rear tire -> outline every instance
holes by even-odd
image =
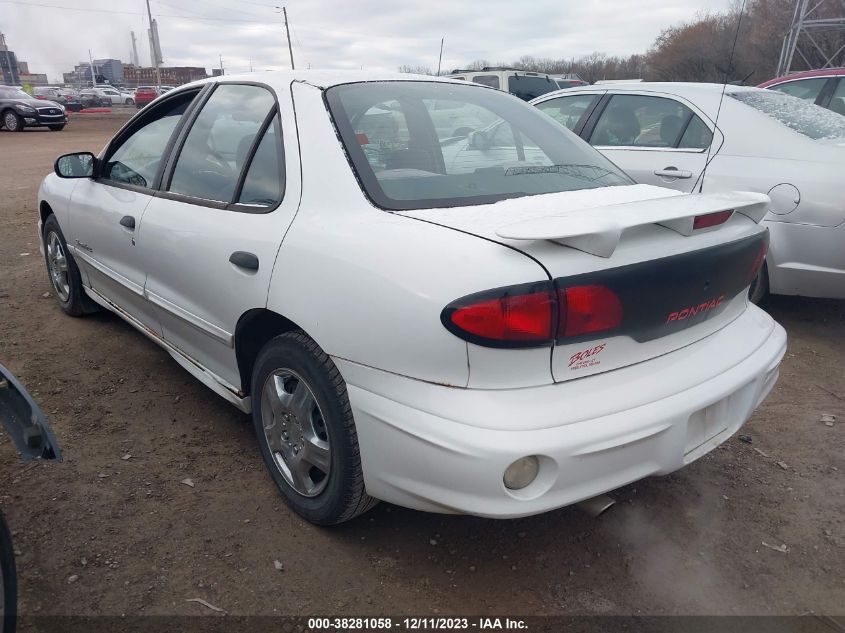
[[[759,304],[765,299],[769,292],[769,285],[767,265],[765,261],[758,274],[752,282],[749,288],[749,300],[755,304]]]
[[[306,520],[318,525],[332,525],[347,521],[372,508],[378,502],[366,494],[355,425],[345,383],[333,362],[317,344],[300,330],[278,336],[266,344],[256,360],[252,378],[253,423],[263,459],[274,482],[291,508]]]
[[[51,214],[43,225],[43,240],[45,255],[45,260],[53,294],[58,304],[66,314],[76,317],[95,312],[100,308],[85,294],[81,281],[81,277],[77,264],[70,254],[64,237],[55,216]]]
[[[18,114],[11,110],[7,110],[3,115],[3,126],[11,132],[22,132],[24,128],[24,121]]]
[[[0,598],[3,602],[0,606],[0,633],[15,633],[16,627],[17,601],[17,578],[13,544],[11,535],[2,512],[0,512]]]

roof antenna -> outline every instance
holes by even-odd
[[[729,63],[725,72],[723,84],[718,107],[714,124],[714,134],[708,149],[704,168],[702,172],[699,187],[699,193],[702,193],[704,181],[707,169],[711,160],[711,150],[716,137],[715,133],[718,129],[717,125],[725,93],[729,75],[732,71],[734,54],[747,0],[743,0],[740,10],[734,39],[729,59]]]

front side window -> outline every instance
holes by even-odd
[[[534,108],[500,92],[467,85],[432,82],[402,82],[397,81],[350,84],[333,87],[326,92],[326,98],[346,149],[369,197],[382,208],[395,210],[420,208],[465,206],[522,196],[607,186],[632,184],[630,180],[598,152]]]
[[[579,94],[549,100],[538,104],[537,107],[543,112],[547,114],[572,131],[592,108],[592,106],[600,95]]]
[[[794,96],[809,102],[815,102],[828,80],[827,76],[818,78],[811,78],[800,80],[791,81],[771,87],[770,89]]]
[[[151,112],[149,117],[144,117],[137,128],[114,149],[111,149],[102,169],[102,177],[113,182],[143,187],[152,187],[169,140],[186,109],[196,95],[197,91],[190,91],[159,105]]]
[[[600,117],[590,137],[590,143],[596,146],[657,147],[671,148],[678,147],[680,138],[695,115],[687,106],[673,99],[658,97],[635,95],[617,95],[613,96]]]
[[[830,110],[806,102],[791,96],[773,91],[760,89],[728,92],[728,96],[776,120],[790,129],[814,140],[836,139],[845,138],[845,117]]]
[[[172,192],[196,198],[229,203],[233,198],[241,172],[244,168],[254,141],[275,103],[273,95],[263,87],[248,85],[222,84],[216,88],[193,123],[177,159],[168,190]]]

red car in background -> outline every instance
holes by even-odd
[[[158,88],[151,86],[140,86],[135,91],[134,96],[135,104],[139,110],[147,105],[161,94]]]
[[[758,87],[780,91],[800,98],[843,115],[845,115],[845,68],[834,68],[828,69],[803,71],[772,79],[760,84]]]

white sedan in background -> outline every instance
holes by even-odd
[[[531,102],[589,142],[638,182],[670,187],[683,192],[719,192],[739,189],[767,193],[773,203],[763,222],[770,230],[771,242],[766,264],[751,291],[756,301],[767,293],[845,299],[845,117],[776,91],[728,85],[724,93],[722,84],[648,83],[627,84],[621,83],[570,89],[547,94]],[[714,124],[721,103],[717,129]]]
[[[747,288],[762,264],[769,236],[759,224],[770,201],[761,193],[725,193],[690,197],[662,187],[635,184],[593,148],[520,99],[486,87],[424,76],[303,72],[236,75],[182,86],[162,95],[128,122],[98,156],[82,153],[60,157],[40,188],[38,229],[57,305],[74,317],[100,307],[112,310],[168,351],[189,373],[252,417],[262,457],[287,503],[309,520],[324,525],[351,519],[379,499],[422,510],[511,518],[537,513],[580,501],[652,474],[673,472],[713,449],[738,429],[773,387],[785,346],[785,331],[747,299]],[[444,109],[455,120],[499,121],[496,132],[457,136],[443,120]]]

